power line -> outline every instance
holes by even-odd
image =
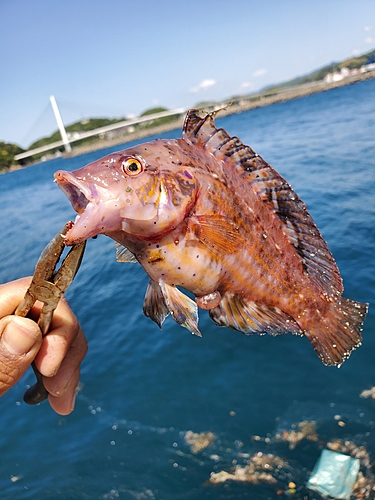
[[[54,125],[55,125],[55,121],[54,121],[50,103],[48,103],[42,112],[39,116],[30,127],[28,131],[22,139],[21,143],[27,143],[32,134],[35,138],[36,133],[36,129],[44,122],[44,126],[45,125],[47,124],[47,120],[46,119],[48,115],[48,125],[49,124]]]
[[[92,118],[98,115],[107,117],[112,116],[124,117],[126,113],[124,112],[124,108],[110,108],[107,106],[103,106],[96,104],[88,103],[67,101],[59,98],[58,100],[59,106],[62,111],[62,114],[64,114],[64,110],[69,111],[73,111],[81,116],[82,119]]]

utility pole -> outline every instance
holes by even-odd
[[[71,152],[71,146],[69,142],[67,134],[64,126],[58,106],[56,100],[54,96],[50,96],[50,100],[55,117],[61,136],[65,149],[67,153]]]

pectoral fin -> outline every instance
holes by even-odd
[[[167,283],[161,281],[159,284],[167,307],[173,318],[178,324],[188,329],[192,333],[198,336],[202,336],[198,328],[198,311],[197,304],[174,286],[166,284]]]
[[[195,233],[200,242],[208,248],[216,253],[231,254],[236,253],[243,244],[243,240],[236,225],[231,221],[225,217],[220,215],[199,215],[191,217],[191,224],[193,224]]]
[[[116,250],[116,258],[117,262],[127,262],[136,263],[138,262],[133,253],[125,247],[117,242],[115,242]]]

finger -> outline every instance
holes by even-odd
[[[35,322],[27,318],[11,316],[6,316],[0,320],[0,396],[2,395],[19,380],[28,368],[35,357],[38,351],[42,341],[41,331]]]
[[[79,367],[74,373],[63,395],[58,397],[52,394],[48,397],[50,405],[57,414],[64,415],[68,415],[73,411],[75,403],[76,397],[76,390],[79,380],[80,372]]]
[[[53,377],[44,377],[44,384],[48,392],[52,395],[58,397],[64,396],[68,388],[72,388],[72,382],[87,351],[87,342],[81,330],[80,332],[72,343],[57,372]],[[78,382],[77,379],[75,386]]]
[[[43,375],[50,376],[56,374],[64,357],[69,349],[75,338],[81,330],[78,321],[64,297],[62,297],[53,315],[48,335],[44,338],[41,350],[36,359],[36,364],[39,370]],[[12,282],[0,285],[0,317],[5,315],[12,314],[23,298],[27,288],[31,281],[31,277],[18,279]],[[33,319],[37,320],[40,314],[42,303],[36,302],[29,314]]]
[[[7,283],[0,285],[0,317],[3,317],[7,315],[13,314],[15,310],[20,303],[24,297],[26,291],[31,281],[32,277],[26,277],[28,278],[23,278]]]
[[[41,345],[39,340],[38,346],[32,356],[39,370],[44,376],[45,387],[53,393],[49,395],[50,406],[58,413],[64,415],[71,412],[74,407],[76,388],[79,381],[79,366],[87,351],[87,342],[77,319],[64,298],[62,298],[55,310],[48,335],[44,337]],[[14,312],[22,299],[31,280],[30,276],[0,286],[0,316]],[[18,380],[32,360],[26,356],[14,368],[19,370],[8,380],[7,371],[4,371],[5,383],[3,393],[17,380]],[[40,315],[42,304],[37,301],[30,312],[30,317],[36,320]],[[0,351],[0,379],[2,369],[1,349]],[[35,357],[38,347],[41,351]],[[40,336],[39,329],[35,323],[31,322],[35,325]],[[0,382],[0,392],[2,387]]]
[[[61,364],[78,335],[84,337],[77,318],[71,310],[65,298],[62,298],[59,303],[54,313],[50,328],[48,335],[44,337],[41,348],[35,360],[37,366],[39,370],[44,376],[53,377],[59,369]]]
[[[45,387],[49,393],[49,402],[54,411],[62,415],[66,415],[72,412],[74,408],[76,396],[76,389],[79,381],[80,369],[80,365],[87,351],[87,342],[81,329],[79,327],[79,331],[74,341],[71,345],[58,370],[55,376],[49,377],[43,376],[43,382]]]

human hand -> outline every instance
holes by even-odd
[[[40,329],[33,320],[12,315],[23,298],[32,278],[22,278],[18,280],[0,285],[0,396],[12,387],[22,376],[33,361],[43,377],[44,386],[49,393],[48,399],[51,406],[58,414],[67,415],[73,411],[80,372],[80,364],[87,351],[87,343],[77,319],[71,310],[65,298],[61,299],[54,313],[48,335],[42,338]],[[30,312],[30,316],[37,319],[43,305],[37,302]]]

